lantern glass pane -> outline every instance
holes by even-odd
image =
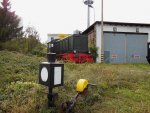
[[[62,68],[60,67],[54,67],[54,85],[58,85],[61,84],[61,78],[62,80],[61,76],[61,72]]]
[[[43,67],[41,71],[41,80],[45,82],[47,81],[48,77],[48,71],[46,67]]]

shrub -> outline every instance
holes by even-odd
[[[0,50],[4,50],[13,51],[19,52],[25,54],[31,54],[41,56],[45,56],[45,55],[47,52],[47,47],[43,44],[40,43],[37,39],[31,38],[17,38],[19,39],[14,39],[6,42],[0,43]]]
[[[98,52],[97,54],[98,48],[96,47],[90,47],[89,49],[94,60],[95,62],[96,60],[97,56],[98,58]]]

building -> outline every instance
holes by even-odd
[[[107,63],[147,63],[146,57],[147,55],[147,44],[148,40],[150,43],[150,24],[135,23],[131,23],[113,22],[104,22],[103,31],[103,38],[101,38],[101,22],[99,21],[97,21],[83,32],[83,34],[87,34],[88,36],[89,45],[91,46],[92,45],[96,46],[98,49],[98,55],[97,62],[100,63],[104,62]],[[103,47],[102,45],[103,42]]]
[[[67,37],[71,35],[72,34],[48,34],[48,42],[49,42],[56,39],[62,39]]]

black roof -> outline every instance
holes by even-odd
[[[150,27],[150,24],[144,23],[135,23],[121,22],[114,22],[104,21],[103,24],[106,25],[104,24],[111,25],[115,25],[128,26],[135,26],[146,27]],[[88,28],[84,31],[83,30],[82,34],[86,34],[87,33],[93,29],[95,28],[93,27],[97,24],[101,24],[101,21],[97,21],[94,23]]]

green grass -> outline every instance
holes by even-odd
[[[43,86],[38,84],[38,73],[39,63],[46,60],[45,58],[33,56],[27,56],[15,52],[1,51],[0,54],[0,113],[58,113],[61,103],[70,100],[76,94],[75,87],[78,79],[82,78],[87,79],[92,83],[97,84],[97,87],[91,86],[89,88],[89,93],[78,98],[77,103],[74,109],[75,113],[150,113],[150,66],[147,64],[81,64],[65,63],[65,71],[64,86],[54,88],[54,92],[58,92],[58,96],[55,103],[56,104],[56,108],[47,109],[47,88]]]

